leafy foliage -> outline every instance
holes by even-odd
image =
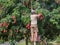
[[[60,3],[59,5],[58,0],[57,1],[55,0],[51,1],[53,0],[32,0],[32,4],[31,4],[31,0],[26,0],[28,1],[24,0],[0,0],[0,38],[6,36],[6,39],[10,39],[8,38],[11,37],[15,39],[19,38],[20,40],[22,36],[23,37],[26,37],[24,36],[29,35],[31,34],[27,34],[28,29],[26,29],[26,25],[31,22],[30,21],[31,10],[30,12],[31,8],[32,5],[32,9],[33,7],[35,9],[37,14],[42,13],[44,17],[44,19],[42,21],[38,19],[38,23],[39,33],[41,36],[46,36],[47,38],[51,38],[52,39],[55,35],[59,35],[60,33],[60,27],[59,29],[60,25]],[[4,29],[6,31],[7,29],[7,32],[4,33]],[[29,31],[30,33],[30,30]]]

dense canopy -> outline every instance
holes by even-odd
[[[32,8],[34,8],[37,14],[42,13],[44,17],[44,19],[43,20],[39,20],[38,18],[38,22],[39,34],[42,36],[44,36],[50,39],[53,39],[53,37],[59,35],[60,33],[60,0],[0,0],[0,38],[5,36],[6,38],[11,39],[11,37],[15,39],[15,38],[18,39],[18,38],[21,39],[21,37],[26,37],[24,36],[25,34],[28,35],[27,32],[28,30],[29,32],[31,31],[27,29],[26,26],[29,22],[30,23],[31,7]],[[17,36],[14,36],[15,35]]]

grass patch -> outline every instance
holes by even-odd
[[[4,43],[4,40],[0,40],[0,44]]]

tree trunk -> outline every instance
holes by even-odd
[[[28,45],[28,37],[26,37],[25,41],[26,39],[26,45]]]

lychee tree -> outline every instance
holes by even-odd
[[[44,1],[44,0],[39,1],[41,0],[32,0],[32,4],[31,5],[31,0],[26,0],[28,1],[24,0],[0,0],[0,38],[3,37],[3,39],[8,40],[13,39],[17,39],[15,40],[21,39],[25,37],[26,37],[27,34],[29,38],[30,32],[28,35],[27,31],[31,32],[30,31],[29,26],[30,26],[29,23],[30,25],[30,20],[31,10],[31,6],[35,9],[37,14],[40,15],[38,14],[43,14],[43,18],[44,16],[43,20],[39,20],[38,18],[38,23],[39,33],[41,36],[45,36],[49,38],[51,38],[51,33],[52,34],[54,35],[52,35],[54,38],[54,36],[59,34],[60,32],[59,28],[60,30],[59,26],[60,28],[60,22],[59,24],[60,20],[60,12],[59,14],[60,10],[60,4],[55,2],[57,1],[55,0],[52,1],[52,0],[51,1],[47,0]]]

